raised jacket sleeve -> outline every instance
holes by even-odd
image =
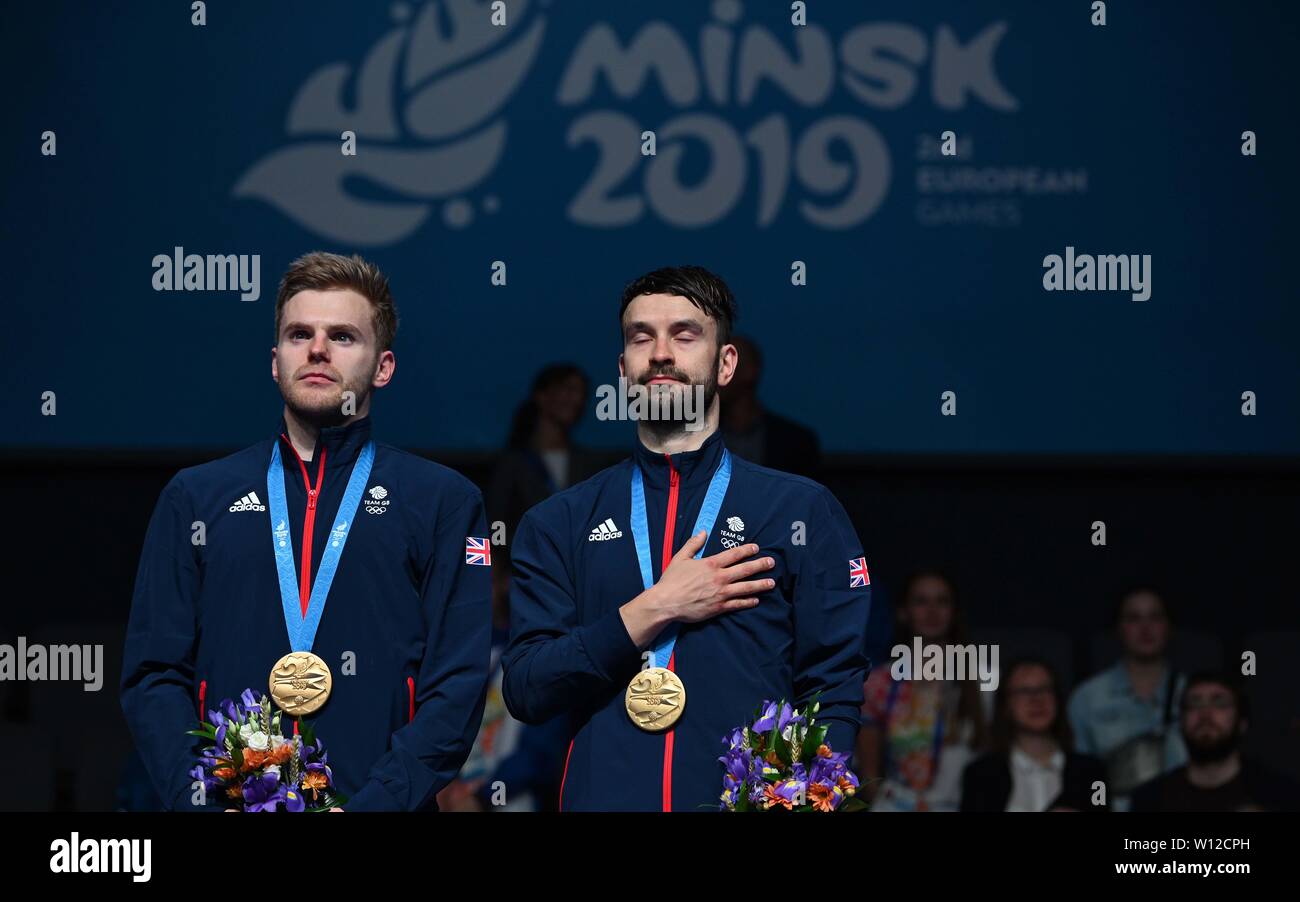
[[[508,709],[517,720],[537,725],[575,707],[615,682],[624,681],[640,667],[640,652],[628,634],[617,606],[586,625],[579,625],[579,609],[571,571],[559,539],[533,510],[522,519],[512,547],[511,640],[503,656],[503,694]]]

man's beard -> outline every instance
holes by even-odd
[[[1222,762],[1237,750],[1240,742],[1241,734],[1238,726],[1234,725],[1233,730],[1225,735],[1212,739],[1197,739],[1192,736],[1184,735],[1184,740],[1189,760],[1196,764],[1216,764]]]
[[[694,392],[699,383],[693,382],[685,372],[674,367],[662,368],[651,368],[637,381],[652,393],[659,393],[660,397],[656,398],[659,418],[646,417],[639,422],[661,442],[686,433],[686,426],[697,420],[702,423],[718,392],[716,360],[703,381],[703,403],[699,410],[690,410],[685,403],[685,394]],[[667,376],[681,381],[679,385],[649,386],[648,381],[661,376]]]
[[[362,408],[366,397],[364,392],[342,380],[332,384],[337,388],[337,392],[324,393],[313,390],[302,390],[295,375],[288,384],[281,383],[280,388],[285,404],[298,419],[317,428],[324,428],[343,424]],[[343,412],[344,394],[351,390],[355,397],[352,407],[354,414],[350,415]]]

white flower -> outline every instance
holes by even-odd
[[[269,738],[268,734],[259,730],[255,730],[246,738],[246,743],[248,747],[260,751],[266,751],[269,747]]]

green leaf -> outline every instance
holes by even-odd
[[[775,739],[773,746],[780,761],[780,766],[787,768],[792,764],[792,749],[790,743],[786,740],[778,733],[774,730]]]
[[[817,748],[824,743],[825,737],[828,730],[828,725],[818,725],[811,730],[806,738],[804,748],[806,761],[810,761],[815,757]]]

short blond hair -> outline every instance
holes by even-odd
[[[398,316],[387,278],[377,266],[357,255],[345,256],[324,252],[311,252],[293,261],[281,281],[277,297],[275,322],[276,339],[278,343],[284,307],[290,298],[303,290],[317,290],[346,289],[354,291],[367,299],[372,304],[373,320],[379,351],[391,350],[398,326]]]

